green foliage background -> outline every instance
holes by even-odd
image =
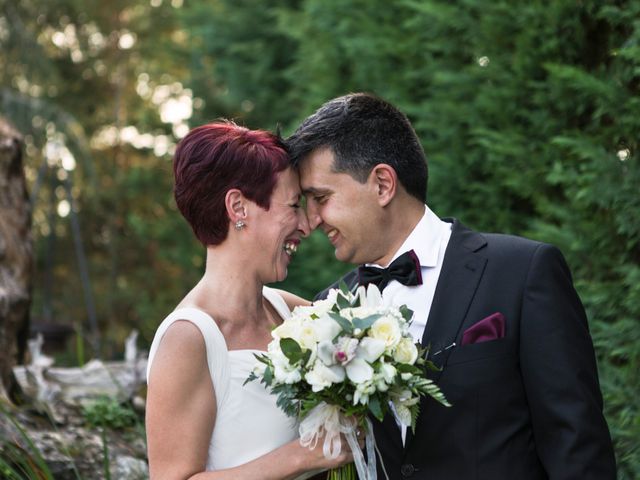
[[[640,478],[640,375],[640,208],[638,154],[640,131],[640,3],[633,1],[557,0],[548,2],[485,0],[272,0],[258,3],[243,0],[117,0],[105,3],[94,0],[0,0],[0,112],[25,134],[28,179],[35,188],[38,170],[46,160],[45,143],[62,139],[76,159],[78,167],[66,174],[72,181],[103,345],[103,356],[116,356],[129,329],[138,328],[147,345],[158,323],[202,272],[203,253],[172,203],[170,152],[132,145],[120,134],[106,146],[97,140],[107,126],[118,132],[129,125],[174,144],[181,132],[162,118],[149,90],[169,85],[174,97],[187,93],[193,100],[191,127],[219,117],[230,117],[250,127],[293,131],[296,124],[329,98],[352,91],[371,91],[395,103],[411,117],[430,161],[429,205],[441,216],[456,216],[475,229],[518,234],[557,244],[566,255],[588,314],[598,357],[607,418],[614,438],[621,479]],[[64,198],[61,167],[54,161],[38,192],[33,220],[39,261],[33,318],[45,316],[86,331],[87,323],[69,218],[56,216],[54,207]],[[325,238],[315,234],[304,243],[283,287],[308,297],[334,280],[346,267],[337,263]],[[136,41],[127,49],[119,41],[129,33]],[[75,40],[64,44],[56,32]]]

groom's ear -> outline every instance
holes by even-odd
[[[246,199],[239,189],[230,189],[225,196],[225,206],[227,214],[233,224],[234,223],[239,220],[246,220],[247,216]]]
[[[373,186],[376,190],[376,195],[379,205],[383,207],[389,204],[396,194],[398,182],[397,174],[393,168],[386,164],[378,164],[372,169],[369,180],[373,182]]]

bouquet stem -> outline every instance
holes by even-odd
[[[330,470],[327,477],[327,480],[358,480],[357,472],[355,467],[355,463],[349,463],[338,468]]]

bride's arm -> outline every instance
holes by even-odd
[[[159,346],[150,370],[147,393],[146,422],[147,444],[151,479],[185,479],[204,470],[208,453],[208,449],[216,418],[216,401],[207,362],[206,350],[204,340],[198,328],[189,321],[177,321],[168,328]]]
[[[279,289],[274,289],[284,300],[291,311],[297,306],[301,305],[303,306],[307,306],[312,304],[312,302],[287,291]]]
[[[260,480],[292,479],[308,471],[332,468],[352,461],[352,454],[344,452],[335,460],[325,460],[322,451],[322,440],[314,450],[302,447],[297,439],[261,457],[237,467],[224,470],[205,472],[206,462],[210,440],[215,425],[216,411],[215,395],[208,368],[204,341],[198,328],[187,321],[178,321],[168,328],[154,358],[150,372],[147,399],[146,422],[150,480],[205,480],[245,478]]]

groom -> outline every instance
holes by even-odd
[[[373,428],[389,479],[463,480],[468,479],[565,479],[615,480],[615,462],[610,436],[603,414],[595,357],[583,307],[573,287],[570,272],[560,251],[550,245],[508,235],[485,234],[472,231],[455,219],[440,220],[426,205],[427,165],[422,147],[407,117],[390,104],[369,94],[352,94],[329,101],[306,120],[287,141],[292,156],[299,169],[311,228],[322,228],[335,249],[337,260],[361,265],[343,278],[349,286],[373,282],[381,285],[385,302],[397,305],[405,304],[415,312],[411,332],[416,340],[431,347],[431,359],[443,369],[432,376],[453,406],[448,409],[427,397],[423,399],[414,435],[397,425],[392,414]]]

